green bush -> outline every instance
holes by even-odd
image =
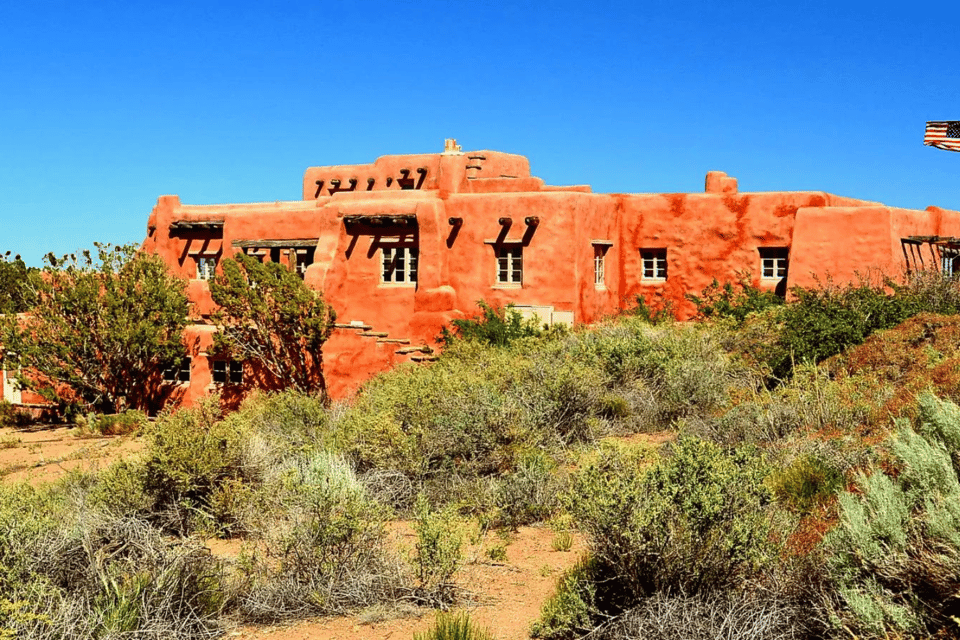
[[[609,449],[575,475],[565,502],[580,529],[588,535],[590,551],[599,577],[595,611],[602,616],[619,614],[653,593],[678,592],[693,594],[739,588],[743,582],[757,576],[776,556],[771,542],[770,495],[763,482],[765,467],[755,453],[747,451],[729,453],[708,442],[683,436],[674,446],[671,453],[652,466],[644,465],[638,455]]]
[[[432,628],[428,631],[421,634],[415,634],[414,640],[493,640],[493,635],[488,631],[477,626],[466,613],[451,614],[439,612]]]
[[[602,581],[603,577],[596,562],[588,557],[581,560],[559,578],[554,592],[541,608],[539,619],[532,625],[531,636],[548,640],[571,640],[591,631],[595,625],[595,617],[599,611],[597,607],[597,585]]]
[[[81,436],[108,436],[125,435],[139,431],[147,423],[147,417],[144,412],[136,410],[128,410],[117,414],[99,414],[91,413],[84,416],[76,416],[77,433]]]
[[[772,291],[759,289],[751,283],[749,274],[739,278],[736,283],[727,282],[722,285],[715,279],[708,287],[704,288],[699,296],[688,294],[687,298],[696,305],[699,318],[733,319],[738,325],[742,325],[748,316],[784,304],[783,298]]]
[[[480,314],[468,319],[456,319],[451,322],[453,331],[444,326],[438,340],[447,348],[458,340],[469,340],[492,346],[504,347],[519,339],[539,336],[544,333],[534,318],[526,319],[511,304],[504,308],[492,307],[484,301],[479,301]]]
[[[417,535],[417,540],[414,557],[418,586],[415,592],[418,600],[436,606],[445,606],[455,601],[456,591],[453,579],[461,564],[463,538],[459,532],[454,513],[450,509],[432,510],[423,494],[418,497],[415,509],[416,520],[414,525]]]
[[[955,437],[960,431],[960,412],[954,404],[925,395],[920,398],[921,418],[920,434],[903,422],[896,437],[890,444],[890,452],[897,472],[894,478],[878,470],[858,478],[859,491],[840,493],[840,522],[824,541],[831,573],[841,606],[831,612],[836,624],[869,637],[914,634],[931,636],[955,629],[956,595],[960,590],[960,489],[956,459]]]
[[[203,400],[195,407],[161,415],[148,434],[150,439],[144,464],[144,490],[153,502],[151,518],[166,530],[182,534],[198,530],[223,533],[222,526],[229,528],[233,515],[226,521],[219,519],[211,508],[211,500],[215,491],[222,483],[243,479],[242,448],[244,435],[236,424],[219,419],[218,397],[214,396]]]
[[[399,565],[386,550],[384,524],[387,513],[382,506],[370,499],[348,462],[340,455],[318,452],[308,457],[289,460],[284,469],[269,479],[263,493],[265,497],[255,521],[254,532],[264,543],[243,565],[244,579],[236,590],[241,615],[249,621],[268,621],[314,615],[341,615],[367,606],[396,601],[404,585]]]
[[[815,507],[823,504],[844,487],[843,476],[841,471],[819,456],[807,454],[796,458],[786,467],[771,474],[768,481],[771,488],[778,501],[797,513],[804,514],[808,513]]]
[[[515,469],[499,478],[495,495],[495,503],[498,508],[502,524],[514,528],[548,519],[558,506],[558,496],[560,484],[557,474],[557,464],[542,452],[532,451],[521,456]]]

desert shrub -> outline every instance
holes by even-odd
[[[579,637],[589,632],[596,626],[595,619],[597,612],[597,594],[598,584],[602,584],[602,576],[596,562],[588,556],[582,559],[559,578],[554,592],[542,606],[538,620],[532,626],[530,636],[547,640],[567,640]]]
[[[245,467],[255,470],[274,464],[293,454],[302,454],[329,445],[329,418],[325,398],[291,389],[280,392],[257,392],[246,398],[238,410],[226,416],[225,421],[235,432],[244,434],[243,454]]]
[[[669,322],[674,320],[674,311],[672,302],[663,300],[652,303],[647,300],[645,296],[641,295],[635,295],[632,306],[623,310],[622,315],[632,317],[649,324],[660,324]]]
[[[960,605],[956,596],[960,588],[960,489],[951,441],[960,428],[960,414],[955,405],[925,395],[921,400],[920,434],[904,422],[889,448],[897,471],[894,478],[878,470],[858,478],[859,491],[839,494],[840,522],[824,541],[832,576],[842,605],[831,613],[836,624],[871,637],[911,634],[934,634],[953,627]]]
[[[400,471],[416,486],[436,497],[446,492],[448,501],[467,498],[447,492],[452,485],[471,486],[471,479],[514,468],[519,454],[534,448],[552,450],[592,438],[602,427],[600,419],[605,380],[601,370],[571,358],[560,341],[532,343],[521,341],[509,348],[494,348],[463,340],[447,350],[444,357],[429,367],[400,367],[367,383],[353,405],[336,418],[331,427],[337,447],[349,453],[365,476],[372,470]]]
[[[767,506],[771,497],[763,482],[766,467],[753,451],[727,452],[706,441],[682,436],[675,444],[671,453],[652,466],[641,465],[636,455],[609,449],[575,475],[565,503],[579,526],[589,537],[589,547],[608,597],[598,593],[596,604],[598,614],[615,615],[635,605],[643,598],[658,592],[704,593],[738,588],[756,576],[775,556],[771,540],[771,522]]]
[[[110,516],[87,504],[74,504],[59,486],[37,490],[24,486],[0,489],[0,636],[31,638],[97,638],[131,636],[150,638],[210,638],[220,634],[218,621],[224,605],[220,566],[205,549],[194,543],[169,541],[142,519]]]
[[[767,640],[797,640],[811,636],[811,626],[804,617],[806,612],[793,603],[777,598],[744,591],[738,593],[684,595],[659,593],[647,598],[639,605],[607,625],[593,636],[601,640],[624,640],[638,638],[646,640],[689,640],[695,638],[718,640],[746,640],[760,638]]]
[[[484,301],[479,301],[480,314],[472,318],[451,320],[452,330],[444,326],[438,340],[448,348],[457,340],[469,340],[492,346],[506,346],[518,339],[541,336],[543,332],[535,318],[526,319],[511,305],[504,307],[492,307]]]
[[[440,612],[430,630],[414,635],[414,640],[493,640],[494,636],[488,631],[478,626],[473,622],[468,614],[462,612],[457,614]]]
[[[542,452],[534,450],[521,455],[515,469],[499,478],[495,496],[495,502],[503,525],[513,528],[547,519],[557,508],[560,483],[557,473],[557,464]]]
[[[726,282],[721,285],[715,278],[708,287],[704,288],[699,296],[689,294],[685,297],[696,305],[698,317],[704,318],[731,319],[741,326],[748,316],[784,304],[784,300],[773,291],[763,290],[753,285],[748,274],[740,276],[736,283]]]
[[[150,439],[144,464],[144,490],[153,501],[151,518],[166,530],[182,534],[201,529],[217,532],[222,526],[229,526],[235,516],[219,517],[211,511],[211,499],[215,491],[222,483],[243,479],[242,451],[243,435],[236,423],[220,420],[217,396],[203,400],[195,407],[161,415],[148,434]]]
[[[738,401],[723,413],[701,424],[697,434],[725,445],[754,444],[774,444],[791,434],[804,430],[848,433],[871,421],[884,391],[861,379],[833,380],[827,371],[809,363],[796,365],[792,378],[772,389],[760,388],[741,393]]]
[[[6,400],[0,400],[0,427],[18,427],[23,426],[32,422],[32,416],[27,412],[17,408],[13,404]]]
[[[147,424],[147,417],[144,412],[136,410],[129,410],[116,414],[100,414],[90,413],[84,416],[77,416],[76,420],[77,428],[77,434],[81,436],[107,436],[124,435],[136,432]]]
[[[461,565],[463,539],[458,529],[455,513],[449,508],[437,510],[431,508],[425,496],[420,494],[415,507],[415,521],[414,526],[417,536],[417,541],[413,558],[418,584],[414,593],[418,600],[434,606],[447,606],[456,600],[456,590],[453,578]]]
[[[588,368],[603,370],[609,378],[608,388],[615,388],[628,407],[619,411],[639,429],[665,428],[678,419],[709,415],[726,402],[729,387],[751,383],[747,370],[729,357],[714,332],[702,326],[673,324],[655,327],[629,318],[622,318],[617,321],[601,325],[588,331],[576,333],[568,339],[570,355]],[[605,396],[600,398],[602,411],[606,411]]]
[[[237,589],[238,606],[243,617],[252,621],[267,621],[316,615],[342,614],[364,607],[396,600],[404,584],[399,565],[391,557],[385,547],[384,521],[387,514],[381,505],[370,499],[349,463],[340,455],[321,452],[287,462],[286,467],[267,480],[266,494],[269,498],[262,504],[255,532],[263,542],[242,565],[243,579]]]
[[[795,512],[802,514],[808,513],[815,507],[823,504],[832,498],[834,494],[843,488],[844,477],[842,471],[820,456],[807,454],[796,457],[787,467],[772,472],[768,479],[768,483],[777,500]]]

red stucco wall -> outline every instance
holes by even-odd
[[[381,157],[372,164],[308,168],[303,177],[303,201],[205,206],[183,206],[176,196],[162,196],[150,217],[144,249],[160,254],[180,276],[190,279],[189,293],[195,304],[200,345],[209,339],[209,328],[200,328],[212,308],[206,283],[197,279],[196,254],[230,255],[240,240],[316,240],[314,261],[304,276],[308,285],[322,291],[344,325],[355,323],[369,329],[339,327],[324,348],[326,378],[331,396],[344,397],[365,379],[399,362],[427,358],[441,327],[454,318],[473,315],[480,300],[496,305],[516,304],[549,309],[578,323],[591,323],[634,303],[638,295],[655,305],[670,304],[679,318],[689,318],[695,310],[687,298],[716,281],[734,281],[744,274],[760,287],[775,287],[778,283],[760,278],[760,248],[789,249],[788,285],[812,286],[820,276],[848,282],[869,268],[897,276],[905,266],[899,239],[913,235],[960,235],[960,213],[932,207],[925,211],[894,209],[881,204],[818,192],[739,193],[737,180],[719,171],[706,174],[704,194],[593,194],[588,186],[551,187],[531,175],[526,157],[490,151]],[[419,251],[418,279],[414,287],[381,282],[381,247],[402,233]],[[497,285],[495,244],[506,241],[523,245],[523,286]],[[187,404],[212,390],[203,347],[197,347],[194,380],[183,392]],[[417,223],[410,227],[378,227],[344,224],[345,216],[415,215]],[[659,282],[643,279],[642,249],[666,250],[667,278]],[[223,222],[217,232],[170,232],[176,221]],[[594,284],[594,246],[605,246],[605,282],[600,288]]]

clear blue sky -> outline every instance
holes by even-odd
[[[37,265],[45,252],[64,253],[99,242],[142,241],[148,215],[160,194],[179,194],[186,204],[299,199],[303,171],[307,166],[370,162],[380,155],[440,151],[445,137],[455,137],[467,149],[495,149],[529,156],[534,174],[553,184],[590,184],[599,192],[702,191],[705,171],[717,169],[739,178],[741,190],[822,190],[916,209],[932,204],[960,210],[960,155],[921,146],[925,120],[960,119],[960,2],[948,2],[511,2],[202,2],[40,2],[5,2],[0,16],[0,251],[9,249]]]

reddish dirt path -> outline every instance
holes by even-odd
[[[538,618],[542,604],[552,593],[558,576],[577,561],[583,551],[583,543],[576,539],[570,551],[554,551],[551,546],[555,533],[547,527],[522,527],[512,538],[506,549],[507,561],[494,563],[485,556],[485,549],[501,542],[495,534],[488,534],[481,547],[471,547],[466,550],[467,563],[460,570],[458,583],[465,591],[467,601],[458,608],[470,613],[472,619],[491,631],[497,640],[517,640],[528,638],[531,624]],[[415,634],[427,630],[433,623],[436,612],[425,610],[418,616],[364,623],[364,616],[328,618],[270,627],[246,627],[228,633],[230,637],[248,640],[411,640]],[[414,543],[413,533],[405,532],[399,536],[401,545],[410,548]]]

